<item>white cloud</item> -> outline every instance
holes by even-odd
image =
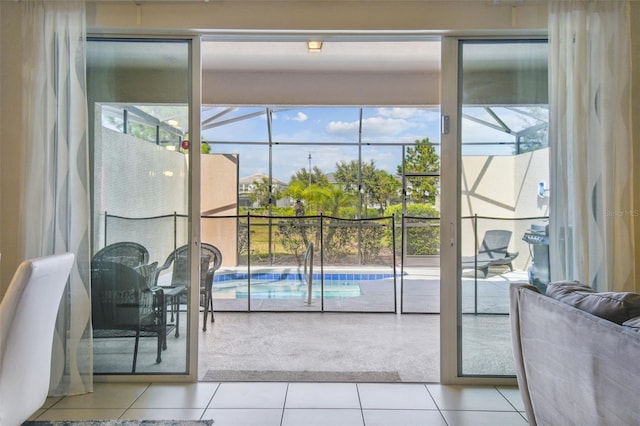
[[[358,121],[349,122],[337,121],[332,121],[327,124],[326,129],[327,134],[339,135],[343,135],[352,133],[358,129],[359,125]]]
[[[362,125],[364,134],[380,136],[385,135],[397,135],[409,129],[417,126],[416,123],[402,119],[379,117],[370,117],[363,120]],[[358,131],[359,125],[358,121],[349,122],[333,121],[327,125],[326,129],[327,133],[335,135],[341,135],[352,134]]]
[[[298,112],[297,114],[292,120],[300,122],[303,122],[307,120],[308,118],[308,116],[302,112]]]
[[[284,119],[287,121],[291,121],[304,122],[308,120],[308,116],[305,113],[301,112],[296,112],[298,113],[294,116],[288,115],[284,115]]]
[[[408,119],[418,116],[422,115],[422,110],[415,108],[378,108],[377,111],[378,115],[385,117],[397,118]]]
[[[381,141],[390,136],[399,137],[413,128],[413,132],[424,133],[424,130],[428,129],[432,122],[439,122],[439,114],[434,111],[417,108],[378,108],[376,116],[363,119],[363,134],[367,140],[374,140]],[[359,122],[356,120],[350,122],[338,121],[333,121],[328,124],[325,129],[328,134],[343,136],[352,136],[358,132]],[[416,139],[410,139],[411,142]]]
[[[373,117],[363,120],[363,132],[365,131],[370,134],[387,135],[396,135],[411,128],[416,127],[416,123],[409,121],[405,119],[397,118]]]
[[[418,120],[421,122],[428,121],[426,122],[439,121],[440,115],[437,108],[430,108],[426,109],[422,108],[378,108],[376,111],[379,116],[394,118],[398,118],[410,120]]]

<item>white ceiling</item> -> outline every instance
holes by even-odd
[[[305,41],[244,42],[240,41],[214,41],[202,43],[202,59],[203,71],[299,71],[366,72],[374,69],[378,72],[411,72],[440,71],[440,41],[407,41],[397,42],[383,41],[367,42],[325,41],[320,53],[309,52]]]

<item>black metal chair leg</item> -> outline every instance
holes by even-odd
[[[166,350],[167,346],[166,337],[168,329],[167,326],[167,320],[166,322],[167,317],[166,306],[167,300],[163,293],[160,298],[160,304],[159,302],[160,310],[160,318],[161,324],[160,331],[161,337],[159,343],[161,346],[162,350]],[[158,359],[160,356],[158,355],[157,363],[159,363]]]
[[[166,342],[166,336],[164,338],[162,335],[158,334],[157,347],[157,354],[156,363],[161,363],[161,353],[163,348],[162,347],[162,342],[165,342]],[[165,344],[164,350],[165,348],[166,350],[166,343]]]
[[[133,361],[132,368],[132,373],[135,373],[138,349],[139,341],[140,331],[139,328],[136,332],[135,342],[134,347]]]
[[[211,316],[211,322],[213,323],[215,322],[213,306],[213,299],[211,294],[210,298],[210,302]]]
[[[207,331],[207,319],[209,311],[210,309],[211,311],[211,320],[212,324],[214,322],[213,305],[212,294],[210,291],[206,291],[205,294],[204,314],[203,323],[203,331]]]
[[[175,337],[178,338],[179,336],[179,325],[180,319],[179,321],[180,309],[180,294],[174,296],[173,300],[174,306],[176,310],[176,321],[175,319],[176,326]]]
[[[208,292],[205,292],[204,314],[203,317],[203,326],[202,331],[206,331],[207,329],[207,320],[208,312],[209,300],[209,296]]]

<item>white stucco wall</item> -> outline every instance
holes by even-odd
[[[461,217],[470,217],[475,215],[496,218],[502,218],[507,220],[478,219],[478,239],[480,243],[487,229],[505,229],[513,231],[509,251],[518,251],[519,255],[514,262],[514,267],[525,270],[531,262],[528,245],[521,238],[535,220],[508,220],[512,219],[548,216],[548,193],[542,198],[537,195],[538,182],[544,181],[548,189],[549,175],[549,148],[512,156],[466,156],[462,158],[462,170]],[[472,219],[464,219],[462,223],[462,255],[474,255],[474,241]]]
[[[139,219],[170,215],[175,212],[179,215],[186,215],[188,211],[188,164],[186,155],[125,134],[101,127],[95,132],[93,201],[94,223],[94,252],[105,246],[105,215]],[[174,247],[174,217],[163,218],[140,220],[123,220],[110,217],[107,221],[106,236],[106,244],[121,241],[132,241],[140,243],[150,251],[150,262],[157,261],[162,264]],[[187,240],[187,218],[177,217],[177,246],[184,245]]]

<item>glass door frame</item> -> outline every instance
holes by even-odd
[[[191,36],[191,91],[191,101],[189,119],[189,125],[192,143],[189,153],[190,170],[189,183],[189,200],[190,206],[189,217],[189,240],[192,247],[190,258],[191,282],[200,283],[200,256],[201,230],[201,159],[200,144],[195,145],[192,141],[201,141],[201,135],[202,74],[201,59],[201,36]],[[199,318],[200,292],[196,290],[200,284],[193,286],[189,296],[189,320],[188,361],[188,374],[180,377],[192,382],[198,382]],[[197,255],[193,255],[194,251]]]
[[[451,35],[442,37],[441,52],[441,201],[441,284],[440,291],[440,380],[442,384],[517,385],[516,377],[463,376],[461,372],[462,358],[462,345],[461,332],[462,328],[461,255],[461,138],[461,113],[462,95],[459,90],[461,78],[460,62],[461,42],[469,40],[492,40],[547,39],[546,34],[538,32],[530,34],[511,34],[498,37],[490,35],[482,36]]]
[[[459,283],[461,278],[461,272],[458,266],[459,262],[460,196],[460,151],[459,130],[458,51],[459,38],[444,36],[441,45],[441,188],[440,287],[440,383],[445,384],[456,384],[463,383],[458,374],[458,368],[461,352],[458,342],[458,331],[461,320],[459,313],[460,297]]]
[[[184,42],[189,43],[190,89],[189,116],[189,132],[191,141],[200,141],[202,87],[201,66],[201,36],[192,34],[170,34],[145,31],[140,33],[123,32],[107,33],[87,33],[87,39],[107,39],[116,40],[120,39],[124,42],[131,40],[160,40]],[[187,365],[186,374],[117,374],[93,375],[94,382],[198,382],[199,313],[200,295],[197,284],[189,293],[188,308],[187,352],[186,357]],[[196,149],[189,149],[188,156],[189,167],[188,186],[188,243],[191,247],[190,258],[190,270],[191,282],[200,283],[200,255],[194,257],[193,253],[199,253],[201,228],[200,219],[201,202],[200,195],[201,180],[200,175],[200,149],[198,144]]]

